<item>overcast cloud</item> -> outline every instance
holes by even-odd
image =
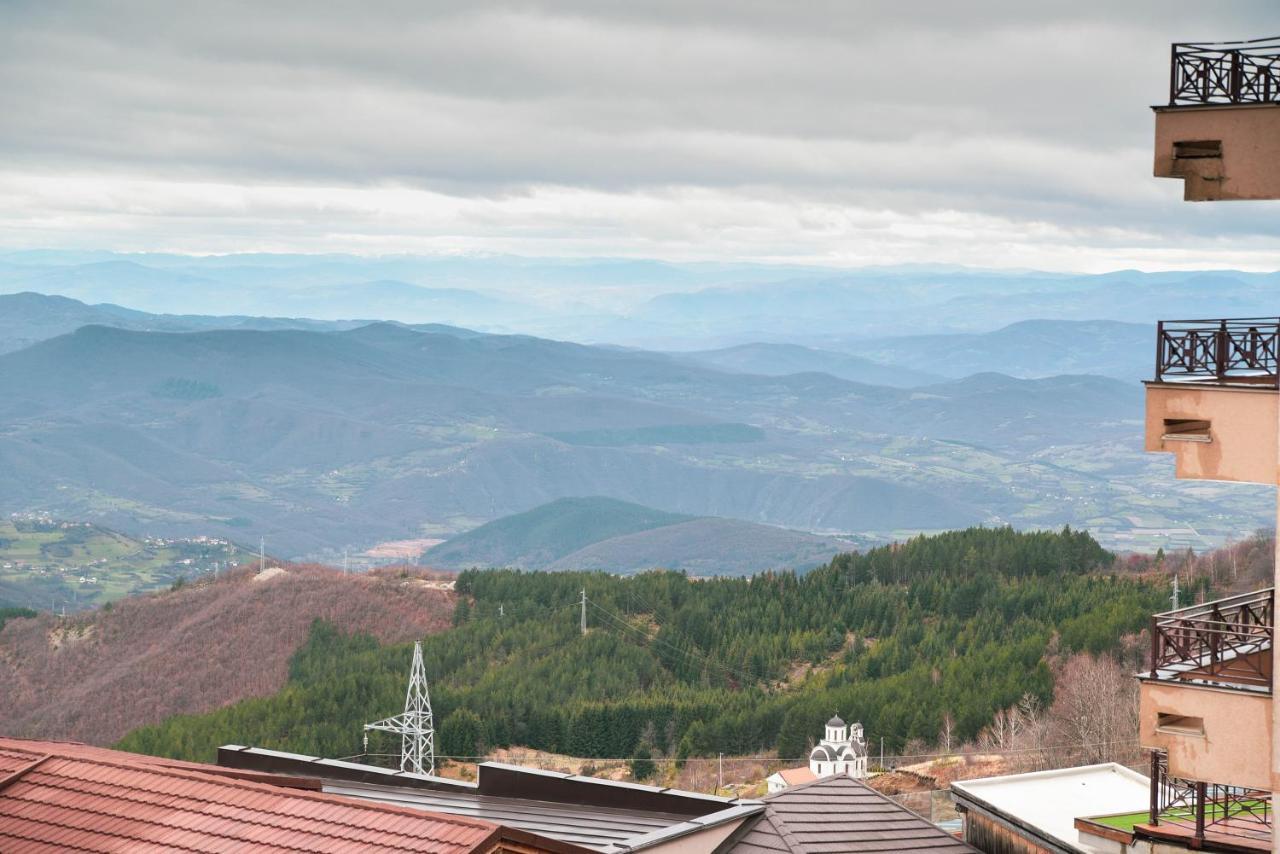
[[[634,255],[675,259],[786,260],[839,264],[927,261],[1085,270],[1206,266],[1280,268],[1280,206],[1273,204],[1183,205],[1180,183],[1151,178],[1151,105],[1165,96],[1169,41],[1247,38],[1280,34],[1280,12],[1274,2],[793,2],[527,3],[324,3],[0,2],[0,245],[184,251],[512,252],[535,255]]]

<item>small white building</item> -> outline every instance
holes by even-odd
[[[838,715],[828,721],[825,728],[825,737],[810,751],[809,766],[816,778],[843,774],[858,779],[867,778],[867,753],[863,727],[859,722],[848,726]]]
[[[768,794],[774,794],[789,787],[814,782],[817,778],[808,767],[799,767],[780,770],[766,778]]]
[[[848,726],[838,715],[827,722],[825,729],[825,737],[810,751],[808,768],[783,769],[769,776],[766,781],[770,795],[788,787],[810,782],[820,778],[841,775],[862,779],[867,777],[867,750],[862,726],[859,722]]]

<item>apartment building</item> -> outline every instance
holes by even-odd
[[[1280,788],[1280,747],[1274,737],[1279,710],[1273,700],[1275,597],[1271,587],[1152,616],[1149,670],[1140,676],[1140,741],[1151,753],[1149,815],[1134,828],[1139,836],[1157,844],[1221,850],[1277,850],[1272,794]],[[1154,378],[1146,384],[1145,449],[1174,455],[1177,478],[1280,485],[1280,317],[1163,320],[1156,330]],[[1172,45],[1169,102],[1155,108],[1155,176],[1183,179],[1187,201],[1280,199],[1280,38],[1237,43]]]

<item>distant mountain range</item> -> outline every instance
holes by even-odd
[[[1032,378],[1064,374],[1091,373],[1126,380],[1151,378],[1155,326],[1111,321],[1025,320],[990,332],[838,341],[838,345],[878,364],[901,366],[909,376],[911,371],[930,371],[943,376],[957,378],[981,372],[997,371],[1019,377]]]
[[[85,519],[134,534],[215,535],[251,545],[263,535],[276,555],[329,557],[387,540],[446,537],[570,496],[601,496],[691,517],[712,517],[824,535],[884,537],[978,523],[1087,526],[1110,545],[1206,545],[1267,519],[1264,503],[1250,489],[1194,490],[1167,477],[1167,462],[1140,451],[1141,386],[1088,372],[1020,378],[989,371],[949,379],[942,376],[995,365],[1028,374],[1094,367],[1121,378],[1138,352],[1139,325],[1034,321],[987,333],[871,341],[865,355],[847,355],[826,345],[806,348],[761,344],[729,351],[666,353],[479,332],[444,323],[412,325],[271,318],[157,315],[30,294],[0,296],[0,338],[8,347],[43,339],[0,356],[0,471],[0,512],[46,510],[61,518]],[[666,553],[644,552],[644,562],[674,565],[693,548],[686,539]]]
[[[525,512],[499,519],[457,536],[427,551],[421,559],[425,564],[444,568],[501,567],[552,570],[602,569],[615,572],[630,572],[656,568],[683,570],[696,574],[746,573],[778,568],[808,569],[830,560],[833,555],[866,544],[847,539],[821,536],[736,520],[668,513],[609,498],[563,498]]]
[[[677,351],[705,351],[758,343],[791,344],[865,356],[864,344],[889,337],[991,332],[1033,318],[1051,321],[1105,321],[1149,326],[1161,318],[1270,315],[1280,273],[1249,273],[1229,270],[1149,273],[1131,270],[1092,275],[920,265],[843,269],[771,264],[681,264],[650,260],[537,258],[509,256],[384,256],[250,254],[217,256],[46,251],[0,253],[0,294],[30,291],[172,315],[243,315],[344,320],[366,318],[411,323],[441,323],[492,332],[517,332],[573,341]],[[1113,374],[1106,363],[1094,364],[1087,340],[1072,343],[1072,352],[1085,355],[1078,365],[1031,366],[1038,376],[1067,372]],[[871,358],[895,367],[954,377],[926,360],[919,365],[912,360]],[[989,362],[966,366],[966,371],[997,370],[1024,375]],[[1080,332],[1113,335],[1118,330],[1077,327]]]
[[[722,349],[672,354],[678,359],[730,372],[777,376],[799,373],[823,373],[857,383],[903,387],[933,384],[945,379],[944,371],[934,373],[904,367],[890,360],[876,361],[847,353],[812,348],[794,344],[756,342]],[[992,370],[990,365],[978,370]]]
[[[301,318],[278,318],[243,316],[176,315],[153,314],[110,304],[89,305],[68,297],[27,292],[0,295],[0,353],[11,352],[54,337],[72,332],[86,325],[97,325],[141,331],[187,332],[217,329],[251,329],[262,330],[285,329],[339,330],[365,325],[370,321],[318,321]]]

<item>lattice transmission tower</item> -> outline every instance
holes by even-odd
[[[365,731],[375,730],[400,734],[402,739],[400,770],[421,774],[434,774],[434,738],[433,717],[423,665],[421,642],[415,642],[414,652],[408,689],[403,713],[383,720],[363,725]]]

